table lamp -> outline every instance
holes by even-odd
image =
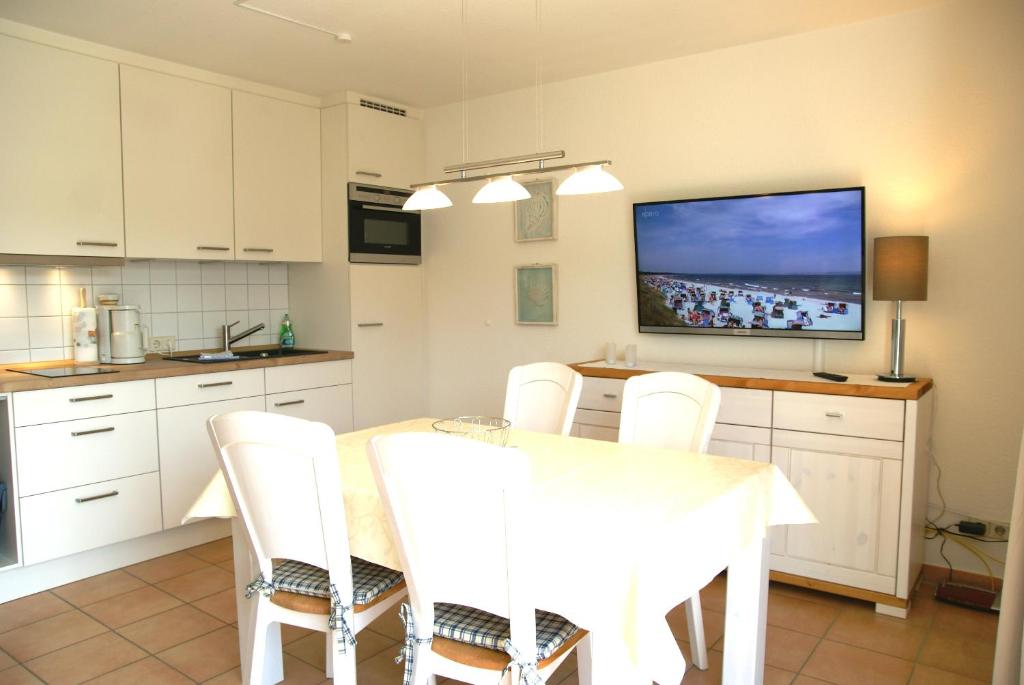
[[[890,382],[914,382],[916,378],[904,375],[904,347],[906,327],[902,315],[902,305],[904,301],[927,301],[928,261],[928,236],[898,236],[875,238],[874,245],[873,298],[877,301],[896,301],[896,312],[891,331],[891,371],[887,374],[878,374],[878,380]]]

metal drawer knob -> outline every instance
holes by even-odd
[[[69,398],[69,402],[73,403],[91,401],[109,399],[113,399],[113,394],[106,394],[93,396]]]
[[[229,386],[233,385],[233,381],[224,381],[220,382],[206,383],[201,383],[196,386],[200,389],[203,389],[219,387]]]
[[[826,411],[825,414],[826,417],[835,418],[843,418],[843,413],[839,411]]]
[[[107,493],[85,497],[75,498],[76,503],[84,503],[98,500],[113,497],[119,495],[119,492],[115,490]]]
[[[603,393],[603,397],[611,399],[613,399],[617,398],[617,394],[613,393]]]
[[[280,402],[275,402],[274,407],[282,407],[296,405],[304,404],[304,399],[299,399],[295,400]]]
[[[115,427],[104,427],[95,429],[80,431],[75,431],[71,432],[71,437],[77,437],[90,435],[102,433],[113,432],[115,429]]]

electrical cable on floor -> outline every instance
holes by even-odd
[[[983,564],[987,571],[992,592],[996,592],[995,579],[991,566],[988,562],[973,545],[963,540],[956,538],[952,538],[953,541],[962,546],[977,557],[979,561]],[[944,541],[946,539],[944,535]]]

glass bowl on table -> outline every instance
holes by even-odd
[[[433,429],[437,432],[476,440],[501,447],[506,447],[508,440],[511,422],[501,417],[481,416],[460,416],[436,421],[432,424]]]

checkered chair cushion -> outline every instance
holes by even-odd
[[[506,641],[511,637],[510,620],[477,609],[455,604],[437,603],[435,607],[434,635],[498,651],[504,653]],[[557,614],[536,610],[537,662],[542,661],[550,656],[578,631],[578,627]]]
[[[274,567],[273,584],[277,590],[315,597],[330,599],[330,587],[328,571],[318,567],[294,560],[284,560]],[[383,567],[353,556],[351,562],[354,591],[352,601],[356,606],[368,604],[388,590],[404,580],[403,573]]]

